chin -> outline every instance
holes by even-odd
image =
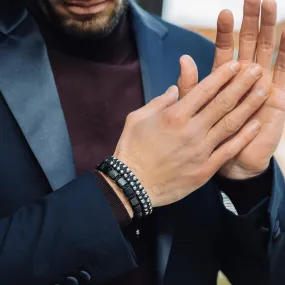
[[[62,22],[60,24],[63,32],[68,35],[77,38],[88,38],[88,37],[104,35],[111,33],[115,26],[116,26],[117,22],[114,22],[113,17],[103,16],[99,17],[94,18],[96,19],[81,20],[69,19]]]
[[[63,4],[59,5],[53,5],[53,1],[51,0],[47,11],[49,15],[48,16],[53,24],[55,24],[66,34],[71,37],[75,39],[84,39],[88,38],[101,37],[110,34],[116,26],[119,21],[124,13],[126,9],[127,5],[127,0],[118,0],[110,1],[104,10],[97,13],[86,13],[82,14],[76,13]]]

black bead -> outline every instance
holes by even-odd
[[[125,178],[121,177],[120,179],[116,181],[117,185],[121,188],[123,188],[127,183],[128,185],[128,183]]]
[[[130,199],[136,196],[135,195],[135,194],[132,188],[128,185],[126,185],[128,186],[124,188],[124,193],[126,197]]]
[[[115,169],[112,169],[108,172],[108,176],[113,180],[117,179],[120,175]]]
[[[133,198],[129,200],[132,206],[133,207],[137,207],[135,206],[139,205],[139,202],[135,196],[134,198]]]

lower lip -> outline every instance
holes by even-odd
[[[70,4],[66,3],[66,7],[68,11],[74,14],[81,15],[86,15],[95,14],[103,11],[110,3],[110,1],[108,0],[94,5],[92,5],[87,7],[78,5]]]

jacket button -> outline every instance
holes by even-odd
[[[273,236],[273,240],[276,242],[280,239],[281,235],[280,223],[278,219],[277,221],[274,228]]]
[[[67,276],[62,284],[63,285],[79,285],[79,284],[78,280],[74,277],[68,276],[68,278]]]
[[[91,281],[91,276],[87,271],[83,270],[81,270],[79,274],[79,283],[84,282],[88,283],[89,282]]]

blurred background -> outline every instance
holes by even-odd
[[[239,32],[241,25],[243,13],[243,6],[244,0],[167,0],[137,0],[141,6],[152,13],[161,16],[167,21],[199,33],[211,40],[215,42],[216,34],[216,26],[218,14],[224,9],[229,9],[233,12],[235,19],[235,38],[236,48],[238,48],[238,42]],[[276,59],[280,39],[283,29],[285,29],[285,0],[277,0],[278,6],[278,21],[276,43],[276,50],[274,60]],[[285,130],[283,136],[275,155],[275,156],[284,174],[285,174]],[[219,274],[217,285],[228,285],[230,284],[222,274]]]

